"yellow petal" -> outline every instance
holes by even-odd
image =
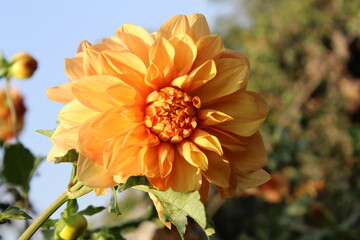
[[[199,39],[197,43],[197,56],[192,67],[195,68],[201,65],[205,62],[213,58],[225,50],[221,37],[217,35],[208,35]]]
[[[75,97],[73,94],[71,87],[71,82],[67,82],[67,83],[60,85],[47,89],[46,94],[49,99],[55,101],[65,103],[67,103],[73,100]]]
[[[157,32],[156,37],[159,38],[164,38],[168,39],[174,36],[176,36],[186,34],[190,36],[192,36],[192,34],[188,20],[186,16],[182,15],[178,15],[171,18],[164,23]]]
[[[61,124],[60,124],[50,139],[54,144],[54,146],[51,150],[48,156],[47,160],[50,161],[55,160],[55,157],[61,157],[66,154],[68,150],[77,148],[77,143],[79,128],[78,126],[71,128],[66,128]]]
[[[136,112],[131,109],[113,108],[101,114],[93,120],[91,125],[91,129],[96,137],[103,139],[107,139],[123,133],[128,131],[137,125],[136,121],[140,119],[136,114]]]
[[[85,75],[83,67],[83,58],[81,57],[74,57],[76,58],[66,59],[66,57],[64,61],[65,63],[65,71],[70,80],[72,81],[85,77]]]
[[[169,43],[169,41],[164,38],[160,38],[156,40],[156,42],[150,47],[149,54],[150,64],[155,64],[158,69],[158,70],[164,74],[164,76],[167,76],[172,73],[171,70],[172,70],[175,53],[174,47]]]
[[[202,171],[202,173],[210,183],[224,188],[228,188],[230,186],[229,182],[231,171],[230,165],[228,161],[226,160],[221,156],[212,152],[204,150],[208,158],[209,164],[208,170],[206,171]]]
[[[199,126],[208,126],[217,125],[224,122],[229,121],[235,119],[232,117],[222,112],[212,109],[200,109],[197,114],[197,115],[199,122],[198,121]]]
[[[77,165],[77,176],[80,182],[84,184],[86,186],[94,188],[108,188],[116,185],[118,184],[113,181],[113,176],[107,173],[102,165],[100,165],[92,161],[81,154],[80,153]]]
[[[197,128],[197,129],[194,130],[190,137],[191,141],[200,147],[214,152],[221,156],[223,153],[221,145],[219,141],[216,136],[212,135],[205,131],[201,130]]]
[[[108,93],[108,97],[109,101],[115,105],[113,106],[121,106],[134,104],[137,96],[137,93],[135,89],[125,83],[121,81],[121,82],[118,83],[106,89],[107,95]]]
[[[120,42],[132,53],[136,55],[143,61],[145,65],[148,65],[149,63],[148,55],[149,47],[153,44],[154,40],[152,37],[146,30],[139,26],[128,24],[124,24],[124,25],[120,27],[116,33],[116,35]]]
[[[98,112],[86,107],[82,104],[76,99],[74,99],[62,108],[63,109],[59,112],[58,117],[63,126],[67,128],[78,126],[94,116],[98,114]]]
[[[229,150],[225,148],[224,151],[227,158],[231,164],[234,171],[244,173],[250,173],[260,169],[264,166],[267,160],[267,153],[261,136],[259,132],[258,132],[253,135],[247,138],[243,138],[244,143],[246,141],[245,150],[240,150],[242,148]]]
[[[174,66],[174,70],[176,73],[172,77],[176,77],[184,75],[188,73],[189,72],[196,57],[197,51],[195,42],[194,42],[190,36],[184,34],[174,37],[170,38],[169,41],[171,43],[175,50]]]
[[[230,121],[228,121],[215,126],[218,128],[223,129],[232,132],[241,136],[250,136],[254,134],[260,127],[264,121],[267,115],[268,111],[268,107],[267,103],[263,100],[261,96],[256,93],[252,92],[244,91],[238,91],[234,93],[221,98],[212,104],[207,107],[214,109],[229,115],[235,119]]]
[[[185,89],[184,90],[189,92],[193,94],[194,93],[201,87],[205,84],[212,79],[213,79],[217,72],[215,63],[213,60],[209,60],[195,69],[189,74],[189,86]]]
[[[237,181],[238,189],[240,189],[253,188],[265,183],[269,180],[270,180],[271,177],[265,170],[261,169],[249,174],[241,173],[237,173],[236,177]]]
[[[221,59],[215,60],[217,71],[217,75],[200,89],[196,93],[196,95],[203,99],[203,106],[205,106],[218,98],[231,94],[238,90],[242,88],[243,84],[247,82],[249,77],[249,62],[244,59],[238,59],[225,58]]]
[[[121,82],[118,78],[111,76],[88,76],[78,80],[72,84],[72,90],[77,99],[84,105],[99,112],[103,112],[109,109],[113,106],[108,98],[106,91],[106,89],[113,85],[117,84],[121,84]]]
[[[204,36],[210,35],[210,30],[206,19],[204,15],[200,14],[192,14],[188,16],[187,15],[188,22],[189,20],[190,27],[196,38],[197,39],[199,39]]]
[[[194,144],[190,141],[186,140],[183,140],[183,141],[177,144],[177,150],[182,157],[188,162],[195,167],[199,168],[204,171],[207,170],[208,166],[208,160],[205,154]]]

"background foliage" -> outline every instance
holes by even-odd
[[[262,130],[269,152],[268,170],[273,176],[272,180],[258,189],[244,192],[240,198],[227,201],[215,215],[215,223],[217,227],[218,239],[234,240],[267,239],[312,239],[359,239],[360,231],[357,227],[360,223],[360,124],[360,1],[350,0],[245,0],[242,5],[240,1],[228,1],[235,8],[233,16],[224,16],[218,22],[218,30],[224,38],[226,47],[239,50],[249,57],[252,70],[250,87],[264,96],[270,106],[271,112]],[[249,14],[250,24],[245,26],[239,22],[240,7],[244,6]]]

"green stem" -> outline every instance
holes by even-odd
[[[16,141],[17,142],[19,142],[18,135],[18,126],[17,121],[16,110],[13,99],[11,95],[10,80],[9,78],[5,77],[5,92],[7,101],[10,111],[12,121],[13,129]]]
[[[20,237],[18,240],[28,240],[54,212],[68,200],[68,192],[66,191],[56,199],[40,216],[32,223]]]

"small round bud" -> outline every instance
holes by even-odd
[[[11,65],[9,69],[9,75],[15,78],[20,79],[26,79],[31,77],[37,68],[37,62],[32,56],[25,52],[20,52],[16,54],[10,59],[10,61]]]
[[[65,219],[65,225],[59,233],[59,237],[64,240],[72,240],[76,239],[82,235],[86,229],[87,227],[87,222],[86,218],[82,215],[81,214],[77,214],[69,217]]]

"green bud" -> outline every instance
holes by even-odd
[[[87,227],[87,222],[86,218],[82,215],[81,214],[77,214],[71,216],[64,219],[65,224],[62,227],[58,234],[59,237],[64,240],[72,240],[76,239],[82,235],[86,229]]]

